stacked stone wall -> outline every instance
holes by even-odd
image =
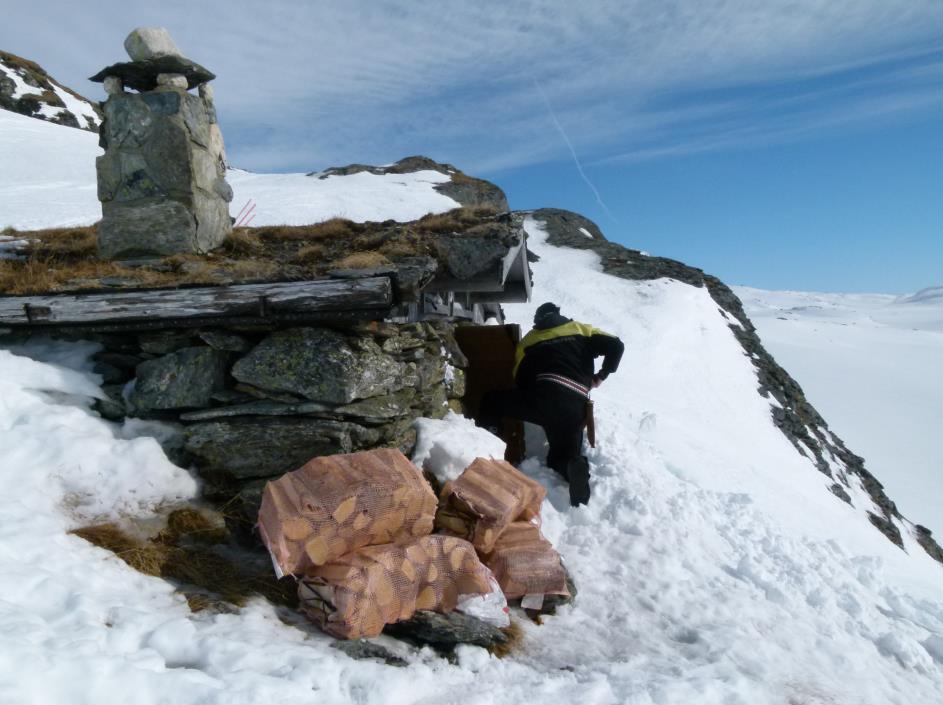
[[[217,504],[231,502],[232,514],[252,525],[265,481],[295,469],[314,456],[393,446],[410,455],[416,439],[413,423],[419,417],[441,418],[450,409],[461,411],[467,361],[456,343],[451,322],[438,321],[405,324],[371,323],[267,329],[206,328],[95,335],[72,333],[68,337],[94,340],[103,347],[92,358],[107,398],[97,402],[94,410],[109,420],[121,422],[128,418],[155,419],[169,424],[161,440],[169,457],[182,467],[193,466],[204,481],[204,496]]]

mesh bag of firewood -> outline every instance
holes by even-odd
[[[410,618],[418,610],[429,610],[447,613],[453,610],[462,596],[487,594],[493,591],[493,578],[468,542],[454,537],[431,535],[399,545],[368,546],[347,554],[328,564],[313,568],[299,581],[299,598],[302,611],[328,633],[341,638],[351,639],[378,636],[385,625]]]
[[[566,575],[560,556],[549,541],[543,537],[537,525],[528,521],[516,521],[509,525],[502,533],[491,552],[483,557],[483,562],[491,569],[508,600],[528,596],[559,595],[570,596],[566,584]]]
[[[397,449],[379,449],[366,452],[314,458],[301,468],[267,484],[264,491],[259,517],[259,529],[279,574],[302,574],[310,567],[324,565],[351,551],[364,546],[406,541],[432,533],[437,499],[419,470]]]
[[[447,483],[442,490],[436,518],[436,529],[471,541],[477,550],[482,553],[491,552],[498,538],[508,525],[519,518],[539,520],[540,506],[546,494],[544,487],[519,471],[506,461],[478,458],[455,480]]]

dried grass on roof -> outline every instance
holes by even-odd
[[[394,264],[401,259],[418,256],[440,257],[437,239],[447,233],[487,236],[500,230],[494,223],[496,211],[490,207],[457,208],[444,214],[429,215],[410,223],[382,222],[357,223],[338,218],[306,226],[269,226],[236,229],[218,249],[206,254],[178,254],[135,265],[99,260],[97,246],[98,226],[31,231],[5,230],[5,235],[30,242],[21,252],[22,260],[0,260],[0,294],[15,295],[95,290],[117,285],[133,288],[148,288],[317,279],[326,276],[331,269],[369,268]],[[107,277],[115,278],[117,282],[100,281]]]

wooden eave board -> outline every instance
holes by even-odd
[[[54,325],[170,319],[251,316],[263,318],[272,313],[316,313],[320,312],[387,309],[395,303],[390,277],[380,276],[350,280],[323,280],[232,285],[171,289],[138,289],[131,291],[102,292],[37,296],[0,296],[0,325]]]

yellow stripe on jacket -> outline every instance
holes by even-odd
[[[595,335],[605,335],[610,337],[614,336],[590,325],[574,321],[570,321],[564,324],[549,329],[535,329],[526,334],[517,347],[515,353],[515,362],[512,374],[516,377],[518,369],[524,357],[526,349],[536,344],[557,338],[577,335],[588,337]]]

